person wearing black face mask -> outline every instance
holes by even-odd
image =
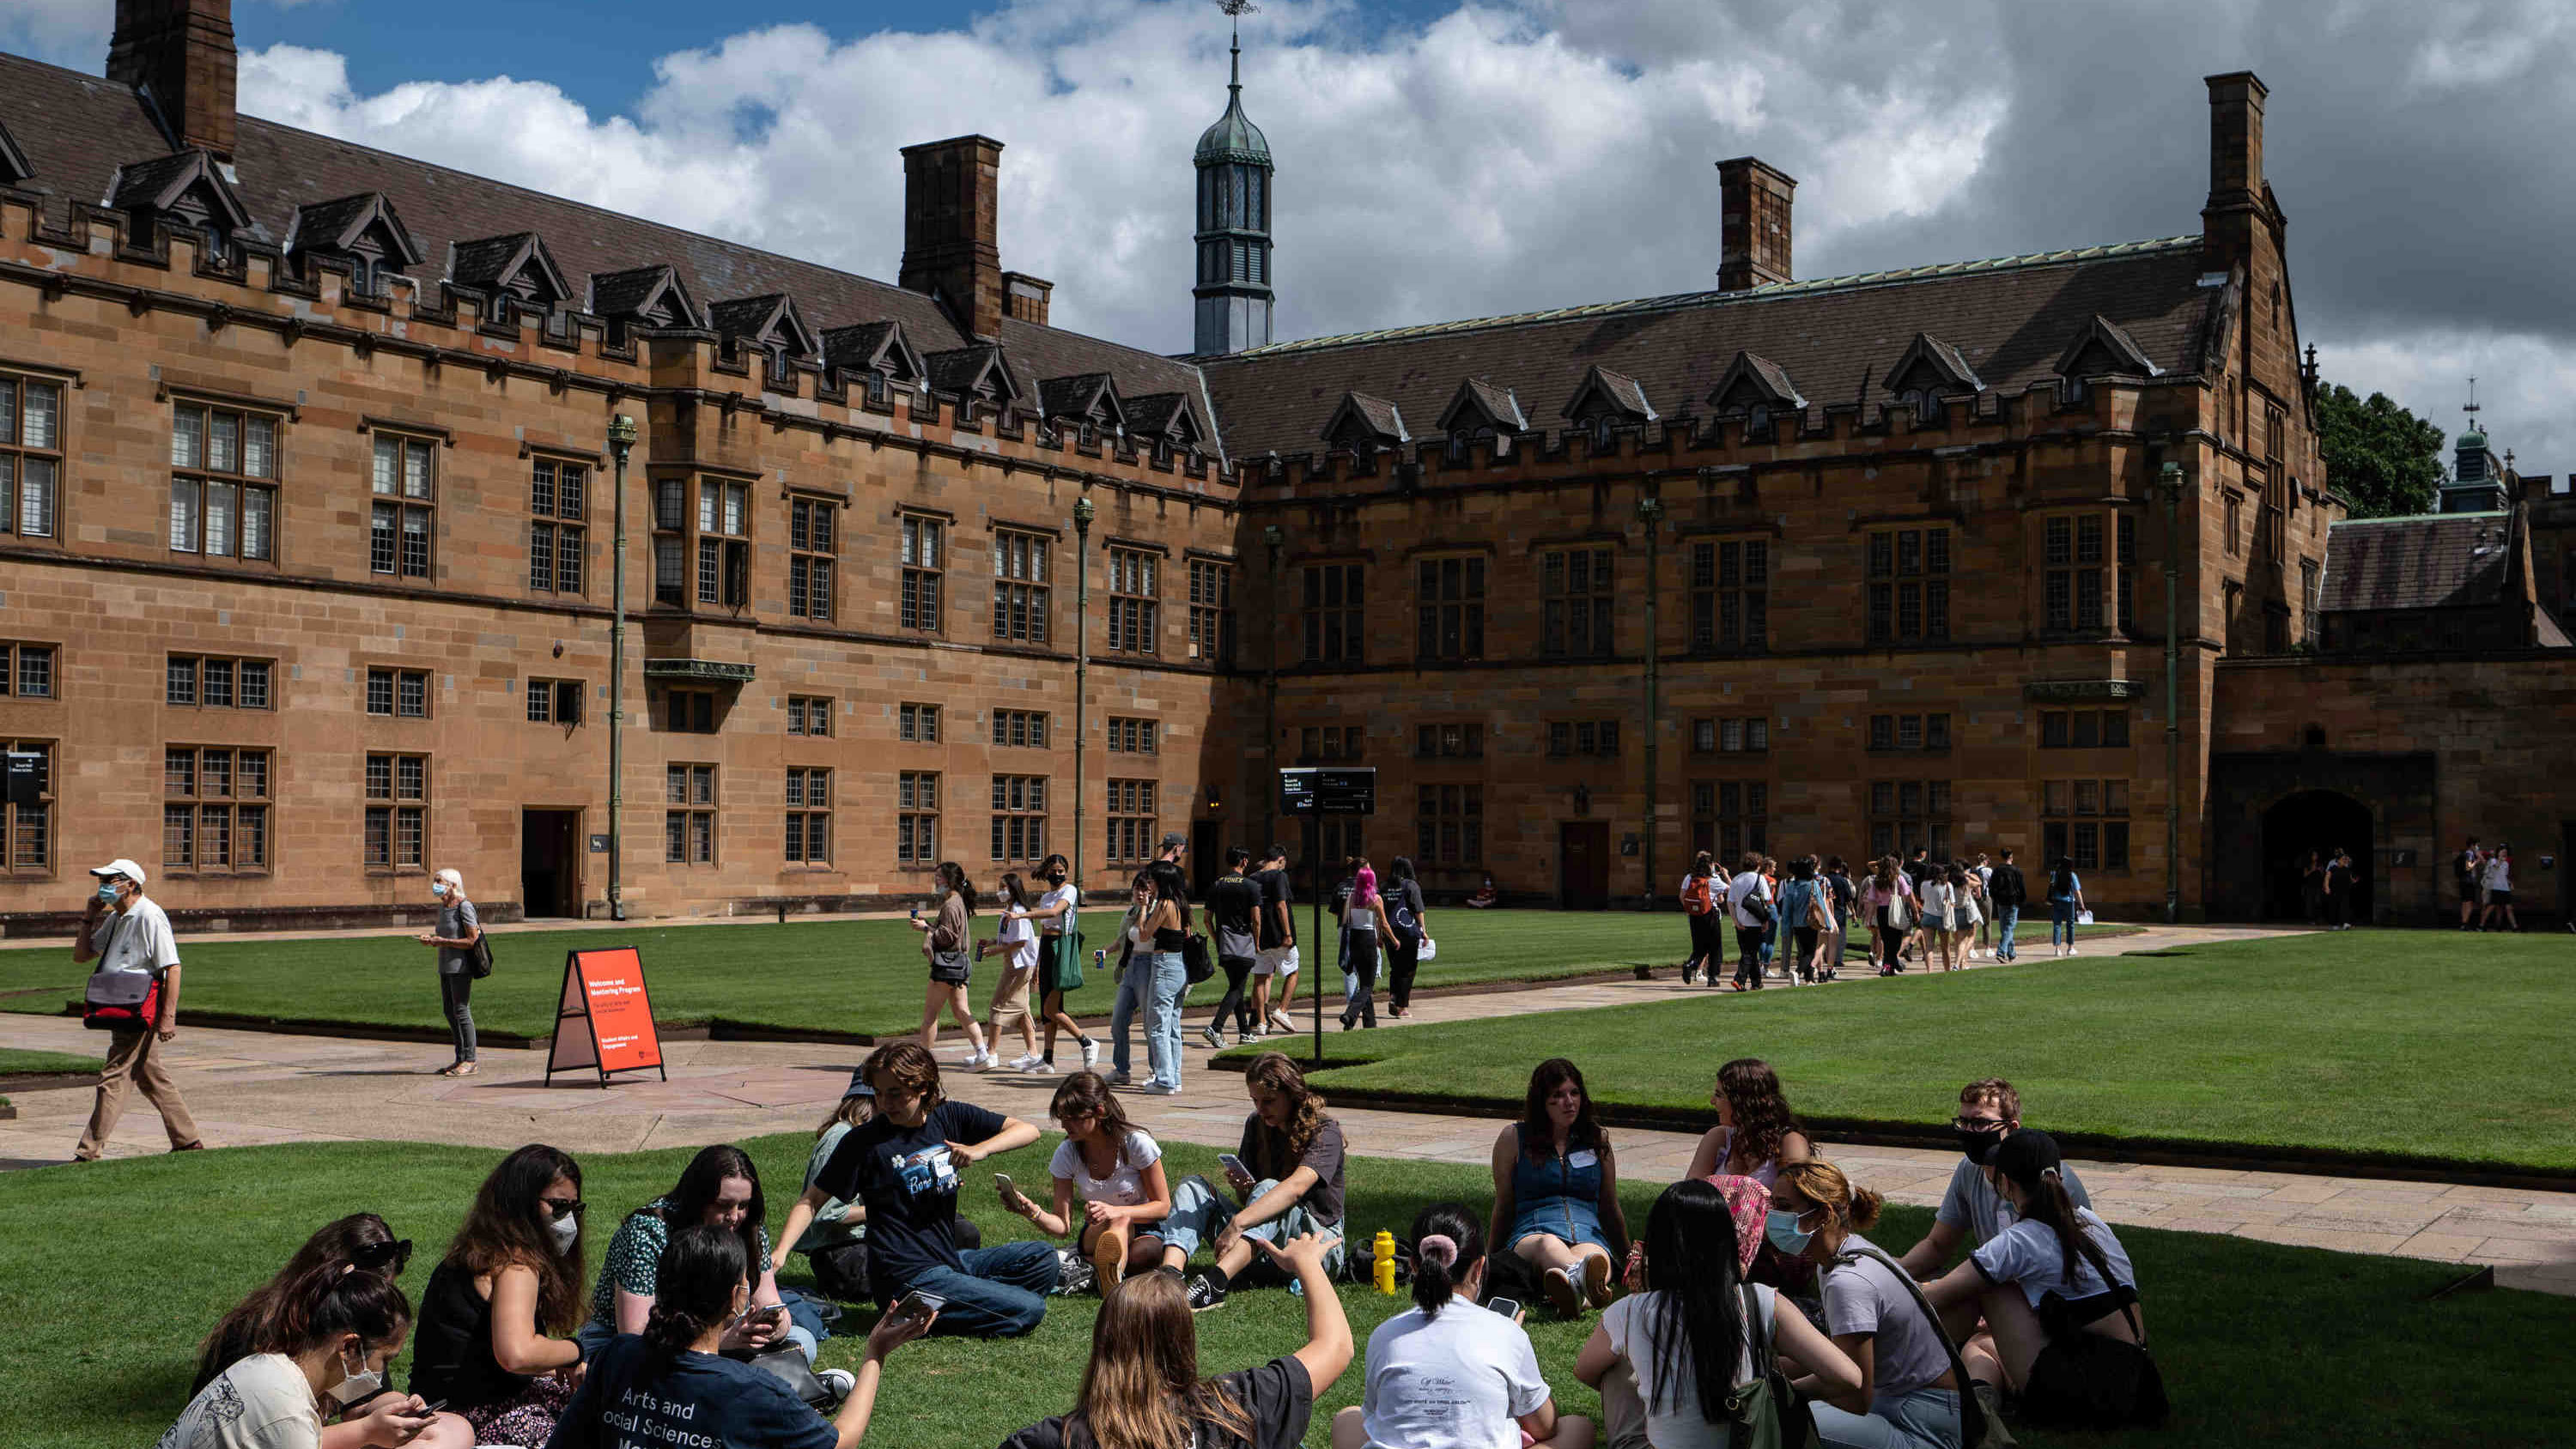
[[[1059,1030],[1079,1042],[1083,1067],[1094,1066],[1100,1053],[1097,1043],[1082,1032],[1065,1008],[1065,993],[1082,985],[1081,940],[1078,923],[1080,890],[1069,883],[1069,863],[1061,854],[1047,856],[1036,872],[1047,888],[1036,907],[1006,910],[1005,918],[1040,923],[1038,978],[1044,1034],[1042,1058],[1031,1070],[1041,1075],[1055,1072],[1055,1049]]]
[[[1995,1186],[1989,1162],[1996,1144],[2021,1127],[2019,1094],[2011,1083],[1998,1077],[1974,1081],[1962,1089],[1952,1128],[1963,1153],[1937,1211],[1933,1227],[1898,1261],[1917,1280],[1933,1279],[1949,1266],[1963,1239],[1973,1235],[1968,1247],[1982,1246],[2016,1220],[2014,1211]],[[2089,1198],[2071,1166],[2063,1171],[2063,1184],[2076,1206],[2090,1207]]]

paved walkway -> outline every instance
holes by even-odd
[[[445,1046],[202,1029],[182,1031],[171,1066],[209,1141],[218,1146],[350,1138],[349,1123],[384,1124],[379,1135],[501,1149],[540,1139],[578,1153],[688,1146],[811,1128],[838,1102],[857,1048],[745,1042],[667,1042],[670,1081],[624,1077],[612,1088],[544,1081],[542,1052],[486,1049],[478,1077],[454,1081],[429,1074],[447,1059]],[[2079,1160],[2097,1207],[2114,1222],[2497,1268],[2500,1283],[2576,1295],[2576,1194]],[[1338,1112],[1358,1153],[1480,1165],[1488,1161],[1498,1121],[1475,1117],[1358,1110]],[[1194,1033],[1183,1095],[1128,1098],[1138,1124],[1172,1140],[1232,1147],[1246,1110],[1239,1076],[1206,1069]],[[1685,990],[1669,977],[1434,998],[1416,1002],[1420,1021],[1453,1021],[1655,999]],[[80,1088],[13,1093],[20,1119],[0,1124],[0,1168],[45,1166],[66,1158],[93,1097]],[[1826,1145],[1851,1176],[1902,1204],[1936,1204],[1956,1159],[1946,1152]],[[1696,1143],[1691,1133],[1621,1131],[1621,1160],[1632,1178],[1678,1178]],[[0,1015],[0,1045],[93,1054],[100,1040],[70,1019]],[[1041,1123],[1055,1079],[989,1073],[965,1090],[982,1103]],[[160,1151],[164,1144],[156,1115],[138,1099],[110,1143],[112,1156]],[[2119,950],[2259,935],[2258,931],[2181,927],[2118,940]]]

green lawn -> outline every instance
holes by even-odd
[[[101,1035],[102,1049],[101,1054],[90,1056],[35,1050],[0,1048],[0,1077],[25,1074],[48,1073],[93,1073],[99,1070],[103,1061],[105,1037]]]
[[[344,1212],[375,1208],[421,1247],[405,1282],[416,1294],[495,1152],[379,1142],[234,1149],[0,1175],[0,1309],[0,1417],[7,1443],[109,1449],[152,1442],[183,1405],[196,1341],[230,1303],[276,1267],[311,1228]],[[2123,1232],[2151,1306],[2156,1346],[2178,1413],[2163,1435],[2024,1437],[2031,1444],[2432,1446],[2542,1442],[2576,1405],[2565,1377],[2541,1366],[2576,1330],[2576,1301],[2507,1291],[2420,1301],[2459,1272],[2452,1267],[2138,1229]],[[1094,1299],[1059,1299],[1039,1333],[1009,1344],[936,1340],[903,1350],[892,1363],[869,1442],[873,1449],[947,1449],[995,1443],[1022,1423],[1069,1406],[1087,1350]],[[1480,1204],[1489,1185],[1482,1169],[1358,1158],[1350,1169],[1353,1238],[1404,1227],[1419,1205],[1442,1195]],[[1197,1322],[1209,1372],[1266,1360],[1300,1343],[1302,1305],[1282,1291],[1247,1291]],[[690,1153],[663,1151],[586,1160],[592,1269],[619,1212],[666,1188]],[[1531,1331],[1564,1411],[1596,1412],[1597,1401],[1572,1378],[1571,1362],[1590,1326],[1539,1320]],[[808,1139],[781,1135],[750,1143],[778,1205],[799,1181]],[[1358,1339],[1404,1300],[1344,1289]],[[1358,1400],[1358,1364],[1323,1398],[1307,1443],[1323,1446],[1328,1411]],[[1925,1227],[1925,1212],[1893,1210],[1877,1237],[1899,1250]],[[971,1205],[992,1242],[1028,1234],[978,1192]],[[866,1312],[854,1310],[823,1362],[853,1365]],[[1041,1174],[1049,1143],[991,1164],[1027,1179]],[[1174,1146],[1175,1171],[1215,1171],[1209,1150]],[[1627,1192],[1631,1221],[1642,1224],[1656,1187],[1640,1183]],[[103,1251],[98,1225],[114,1223],[114,1250]],[[781,1275],[793,1286],[804,1279],[799,1258]]]
[[[633,942],[643,950],[656,1017],[667,1026],[727,1023],[878,1034],[909,1032],[918,1025],[926,977],[915,934],[902,920],[638,927],[631,932],[552,931],[494,934],[497,972],[474,987],[474,1014],[481,1030],[538,1036],[551,1033],[564,952]],[[284,1020],[443,1029],[430,952],[406,934],[352,939],[241,942],[208,935],[187,939],[183,1007]],[[1671,967],[1685,952],[1685,928],[1679,915],[1447,909],[1431,913],[1441,953],[1417,978],[1425,988],[1497,980],[1538,980],[1645,963]],[[68,949],[0,950],[0,1009],[51,1014],[76,995],[86,972],[70,962]],[[1104,975],[1096,975],[1070,1002],[1076,1014],[1107,1014],[1114,994]],[[1105,945],[1116,931],[1117,916],[1094,911],[1084,917],[1087,939]],[[980,1009],[998,964],[978,963],[975,998]],[[1211,1008],[1221,987],[1200,986],[1194,1003]]]
[[[2566,1023],[2576,1011],[2576,970],[2565,938],[2376,930],[2276,938],[1929,977],[1868,978],[1821,989],[1767,991],[1326,1037],[1327,1059],[1359,1063],[1323,1073],[1320,1088],[1425,1093],[1519,1106],[1532,1063],[1559,1054],[1577,1061],[1600,1100],[1704,1112],[1717,1065],[1735,1056],[1763,1056],[1779,1070],[1796,1110],[1821,1122],[1945,1125],[1963,1082],[2000,1074],[2020,1088],[2028,1121],[2055,1131],[2147,1142],[2280,1146],[2576,1171],[2576,1095],[2565,1090]]]

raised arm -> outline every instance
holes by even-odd
[[[1320,1399],[1350,1364],[1354,1349],[1352,1333],[1338,1293],[1322,1265],[1329,1240],[1310,1234],[1291,1239],[1283,1248],[1262,1240],[1254,1240],[1278,1267],[1292,1274],[1301,1286],[1307,1317],[1307,1343],[1294,1354],[1308,1374],[1313,1395]]]

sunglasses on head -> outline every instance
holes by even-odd
[[[407,1265],[413,1249],[412,1241],[406,1239],[375,1242],[362,1245],[352,1253],[352,1261],[359,1266],[374,1271],[381,1271],[390,1263],[393,1274],[399,1275]]]

